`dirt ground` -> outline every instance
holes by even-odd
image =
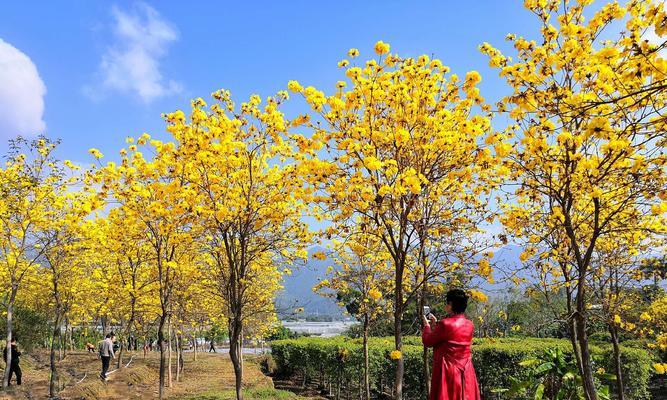
[[[96,400],[129,399],[144,399],[157,398],[158,380],[159,353],[153,352],[145,360],[141,352],[135,354],[128,366],[109,374],[110,379],[105,383],[98,378],[101,363],[94,354],[79,351],[70,353],[59,364],[60,381],[63,388],[59,395],[63,399],[92,399]],[[229,392],[234,386],[234,373],[228,355],[201,353],[197,355],[197,361],[193,360],[193,353],[187,353],[185,361],[185,368],[180,382],[176,382],[174,362],[173,387],[164,389],[167,397],[172,399],[191,398],[201,394]],[[23,386],[13,386],[0,394],[0,400],[48,399],[49,367],[47,353],[38,351],[22,357]],[[273,381],[261,372],[259,365],[253,362],[251,357],[245,364],[244,381],[246,386],[255,390],[273,390]],[[130,355],[125,354],[123,364],[127,364],[130,359]],[[115,370],[114,362],[109,371]]]

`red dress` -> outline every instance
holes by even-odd
[[[473,323],[462,314],[458,314],[446,318],[438,322],[433,330],[429,325],[425,325],[422,335],[423,344],[427,347],[433,347],[434,351],[431,383],[430,400],[481,400],[480,393],[472,361],[471,348],[474,328]]]

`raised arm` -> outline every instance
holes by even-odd
[[[422,333],[422,341],[425,347],[433,347],[442,342],[446,340],[447,333],[447,329],[443,321],[438,321],[433,329],[430,324],[425,324]]]

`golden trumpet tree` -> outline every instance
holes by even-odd
[[[188,275],[181,276],[176,285],[174,290],[173,299],[172,316],[173,334],[172,340],[175,340],[176,356],[176,381],[180,381],[184,370],[185,363],[183,354],[184,336],[187,340],[187,334],[191,327],[195,325],[197,320],[209,320],[212,314],[210,306],[206,300],[210,295],[204,278],[206,271],[204,261],[206,257],[200,246],[197,246],[197,254],[193,254],[193,258],[189,261],[191,264]]]
[[[67,192],[67,186],[61,185],[54,189],[45,213],[49,220],[48,226],[36,235],[36,242],[43,250],[41,267],[39,273],[44,283],[53,317],[52,334],[50,346],[50,366],[49,397],[56,398],[60,388],[58,370],[58,360],[56,356],[56,345],[59,338],[63,347],[62,334],[63,327],[67,330],[67,324],[63,325],[67,320],[81,320],[82,311],[90,308],[95,298],[94,282],[91,278],[93,265],[89,262],[90,250],[89,234],[94,224],[84,220],[88,215],[89,201],[84,190]]]
[[[599,320],[606,326],[611,338],[615,361],[614,365],[616,377],[615,383],[617,398],[621,400],[625,399],[625,384],[623,375],[619,336],[622,331],[644,336],[636,323],[626,320],[626,316],[632,315],[631,319],[637,319],[637,314],[642,314],[642,320],[648,315],[637,306],[643,302],[639,291],[642,275],[638,267],[641,260],[637,253],[646,254],[650,252],[653,243],[632,243],[628,245],[619,237],[613,237],[612,240],[600,240],[591,263],[591,273],[590,278],[591,294],[589,303],[599,305],[592,313],[591,317]]]
[[[124,343],[132,338],[136,339],[137,329],[136,325],[139,317],[152,321],[158,320],[159,312],[158,289],[153,267],[153,252],[144,234],[142,221],[126,217],[123,206],[111,209],[105,217],[97,219],[94,247],[98,258],[99,276],[104,282],[101,287],[106,288],[105,293],[104,315],[119,325],[118,338]],[[117,357],[117,367],[121,367],[125,345],[121,344]]]
[[[278,289],[283,267],[307,256],[306,247],[310,239],[307,226],[302,220],[309,192],[300,178],[293,159],[296,152],[287,136],[288,124],[278,106],[288,97],[285,92],[269,98],[263,106],[259,96],[255,95],[237,108],[226,91],[216,91],[213,95],[216,102],[208,108],[202,99],[193,100],[189,119],[180,111],[167,115],[168,130],[178,142],[177,155],[183,169],[183,175],[192,189],[197,192],[198,202],[194,207],[204,231],[204,250],[207,254],[207,280],[224,304],[230,337],[230,355],[235,369],[237,398],[242,399],[243,360],[242,345],[245,324],[253,315],[261,314],[262,326],[275,320],[273,299]]]
[[[54,210],[50,206],[57,194],[63,191],[67,181],[63,178],[64,166],[55,160],[53,153],[58,143],[42,137],[32,141],[20,138],[10,141],[10,149],[5,164],[0,170],[0,278],[2,278],[2,306],[6,314],[7,332],[6,341],[10,341],[12,334],[13,312],[18,292],[23,282],[35,276],[44,253],[45,243],[38,243],[37,235],[47,230],[51,222],[50,213]],[[3,387],[8,385],[9,368],[4,368]],[[11,364],[11,352],[7,351],[6,366]]]
[[[310,138],[293,134],[300,148],[309,156],[304,158],[301,167],[315,188],[322,217],[332,221],[327,235],[345,238],[355,231],[355,225],[360,217],[370,225],[368,231],[377,236],[392,260],[394,285],[393,306],[396,355],[402,350],[402,318],[406,303],[406,277],[417,261],[411,260],[420,245],[418,230],[436,236],[453,234],[468,225],[468,215],[456,215],[443,210],[438,217],[446,221],[446,229],[432,226],[424,226],[419,206],[427,199],[437,199],[440,204],[464,205],[470,210],[486,206],[483,197],[493,189],[494,153],[505,154],[510,148],[498,133],[491,135],[491,122],[483,110],[488,110],[477,86],[481,78],[477,72],[471,71],[461,80],[439,61],[424,55],[417,58],[402,58],[389,52],[389,45],[379,41],[374,48],[379,57],[356,67],[347,60],[339,62],[348,80],[338,82],[336,92],[328,96],[314,87],[303,87],[294,80],[287,85],[290,90],[303,96],[318,117],[301,116],[292,121],[294,126],[305,125],[313,132]],[[395,397],[401,400],[403,391],[404,360],[397,356]],[[491,274],[490,264],[481,263],[477,272],[487,276]],[[359,52],[352,48],[348,56],[356,57]]]
[[[575,350],[583,378],[584,391],[588,400],[597,400],[586,332],[588,315],[587,302],[593,258],[603,240],[623,239],[633,253],[646,237],[665,233],[667,200],[664,147],[666,143],[664,110],[667,64],[660,50],[665,47],[663,39],[657,45],[644,37],[652,28],[660,39],[665,33],[665,11],[661,3],[629,1],[623,5],[611,1],[593,12],[586,6],[592,1],[530,0],[524,4],[541,22],[541,35],[536,41],[508,35],[516,51],[516,59],[510,59],[487,43],[480,49],[490,56],[490,66],[499,68],[501,75],[514,90],[498,104],[516,123],[508,131],[518,133],[515,150],[509,156],[512,171],[511,182],[516,184],[516,190],[504,213],[503,224],[513,236],[526,238],[528,256],[539,255],[572,269],[575,305],[572,317],[577,335]],[[548,241],[554,235],[565,240]]]
[[[362,323],[363,334],[362,345],[364,356],[364,391],[365,399],[370,400],[369,362],[368,345],[369,330],[372,323],[377,319],[390,313],[388,304],[393,292],[392,268],[389,255],[377,236],[362,231],[358,231],[343,242],[335,241],[331,252],[332,260],[339,268],[332,266],[328,268],[328,279],[322,280],[312,289],[318,293],[336,298],[338,302],[344,305],[349,313]]]
[[[128,148],[121,150],[121,161],[119,165],[110,162],[97,170],[92,179],[109,193],[111,203],[122,208],[123,217],[131,221],[140,221],[140,232],[150,250],[151,272],[156,283],[159,303],[158,342],[160,348],[159,397],[164,398],[166,364],[166,327],[172,311],[173,292],[179,279],[186,279],[192,273],[194,266],[191,261],[196,250],[196,231],[195,216],[193,209],[197,202],[197,192],[186,185],[182,165],[176,158],[174,144],[151,140],[149,135],[144,134],[135,141],[130,138]],[[154,154],[151,158],[145,158],[137,145],[143,146]],[[99,151],[92,149],[91,154],[98,158],[103,157]]]

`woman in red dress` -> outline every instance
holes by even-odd
[[[424,317],[424,326],[422,334],[422,339],[425,346],[434,348],[430,400],[477,400],[481,399],[475,372],[472,361],[471,349],[474,327],[472,322],[466,318],[464,313],[467,307],[468,296],[462,289],[453,289],[446,294],[446,310],[449,316],[439,321],[431,314],[428,319]]]

